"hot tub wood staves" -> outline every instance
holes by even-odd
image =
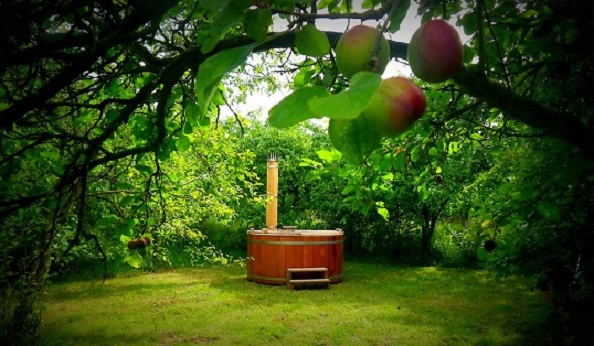
[[[282,232],[248,231],[247,248],[248,252],[247,279],[254,282],[286,285],[286,273],[288,268],[328,268],[328,278],[331,283],[337,283],[342,281],[343,269],[343,243],[344,231],[340,230],[295,230],[291,232]]]

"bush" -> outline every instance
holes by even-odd
[[[209,241],[207,236],[197,229],[193,229],[177,233],[166,233],[164,236],[160,237],[153,254],[152,258],[157,259],[156,266],[169,266],[174,267],[197,266],[209,263],[217,263],[221,264],[236,263],[243,263],[243,258],[235,257],[226,253],[217,247],[213,242]]]
[[[432,248],[432,254],[437,265],[449,267],[473,267],[477,265],[476,248],[476,237],[471,230],[461,224],[457,223],[444,222],[437,224],[433,239]]]
[[[239,257],[245,257],[247,246],[247,240],[246,231],[249,228],[238,222],[229,224],[212,219],[210,219],[203,222],[199,226],[206,240],[221,251],[229,255]]]

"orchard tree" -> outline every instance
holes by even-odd
[[[266,177],[266,162],[268,154],[275,153],[279,162],[278,197],[278,204],[279,224],[288,226],[313,227],[308,222],[312,219],[318,219],[316,213],[320,207],[311,200],[321,194],[317,186],[313,186],[307,182],[306,178],[309,168],[300,165],[300,161],[317,158],[316,151],[329,146],[324,129],[314,124],[304,123],[300,125],[284,129],[269,127],[262,121],[255,121],[249,125],[250,130],[239,140],[239,150],[253,151],[256,158],[253,170],[262,180]],[[243,226],[243,233],[246,228],[256,228],[264,226],[266,187],[265,181],[261,181],[258,187],[258,198],[249,205],[244,205],[238,212],[241,216],[239,221]]]
[[[28,335],[25,322],[51,261],[56,240],[68,233],[73,247],[90,240],[101,250],[101,244],[88,217],[93,213],[93,184],[109,177],[110,181],[123,180],[126,171],[137,170],[146,174],[144,182],[136,187],[146,192],[145,199],[159,202],[167,175],[162,166],[177,151],[184,151],[195,130],[214,122],[221,107],[243,97],[220,87],[238,71],[254,73],[253,82],[268,80],[261,71],[272,71],[293,76],[294,92],[272,109],[267,120],[272,127],[288,127],[311,118],[330,118],[329,138],[346,159],[359,164],[380,147],[383,134],[377,132],[361,114],[374,104],[378,110],[385,103],[386,114],[404,125],[398,132],[411,128],[423,108],[420,97],[411,98],[411,91],[376,99],[381,90],[385,51],[381,34],[397,32],[412,2],[408,0],[368,0],[358,3],[347,0],[318,1],[302,0],[276,0],[180,1],[162,0],[109,2],[77,1],[8,1],[0,3],[0,77],[0,228],[2,283],[3,295],[18,290],[23,298],[11,314],[13,335]],[[486,0],[468,1],[420,0],[417,5],[423,23],[436,19],[450,20],[471,39],[464,44],[464,66],[457,66],[455,75],[439,84],[419,83],[421,88],[447,94],[450,100],[445,117],[466,122],[470,127],[459,129],[478,139],[486,134],[557,137],[574,158],[590,162],[594,154],[592,102],[592,2],[582,1],[508,1]],[[350,19],[350,28],[360,23],[378,29],[373,43],[361,44],[358,49],[372,47],[371,54],[353,49],[351,56],[366,60],[356,72],[341,72],[339,50],[333,51],[343,32],[322,32],[316,25],[319,20]],[[407,42],[389,42],[390,57],[403,63],[407,58]],[[287,57],[272,69],[264,57],[258,66],[249,63],[250,57],[265,56]],[[576,179],[582,184],[591,184],[591,167],[586,167]],[[273,21],[286,26],[284,31],[270,32]],[[426,107],[430,107],[434,92],[425,93]],[[528,125],[521,133],[515,130],[518,123]],[[490,115],[488,123],[476,115]],[[193,150],[210,150],[196,145]]]
[[[317,161],[307,160],[302,164],[311,167],[310,177],[320,184],[335,186],[334,196],[341,195],[343,206],[347,206],[352,215],[335,209],[334,213],[343,216],[341,227],[345,228],[350,236],[346,243],[359,242],[359,251],[385,256],[406,256],[407,260],[417,263],[431,263],[433,255],[431,245],[438,221],[444,216],[468,219],[469,207],[464,187],[475,183],[480,173],[488,171],[491,165],[489,150],[485,145],[494,146],[500,141],[470,130],[480,131],[464,120],[447,116],[448,94],[432,90],[426,90],[432,101],[423,118],[416,122],[412,128],[404,134],[384,140],[379,148],[366,157],[362,165],[345,162],[339,152],[319,152]],[[474,114],[476,122],[488,121],[488,117],[478,112]],[[413,235],[413,241],[407,241],[407,235]],[[458,100],[459,106],[466,100]],[[411,256],[411,250],[417,254]]]

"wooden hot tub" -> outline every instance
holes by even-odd
[[[286,268],[308,268],[323,267],[328,269],[328,277],[331,283],[337,283],[342,281],[343,269],[343,240],[344,232],[338,228],[337,230],[303,230],[267,232],[258,230],[249,230],[247,236],[247,253],[248,257],[247,270],[247,279],[255,282],[273,284],[286,284]]]

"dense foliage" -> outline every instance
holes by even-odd
[[[594,151],[592,3],[587,1],[429,0],[356,1],[336,0],[118,1],[114,2],[11,0],[0,3],[0,278],[2,340],[9,336],[14,343],[36,337],[39,322],[35,307],[49,270],[68,271],[98,259],[140,267],[171,264],[180,255],[185,262],[228,261],[201,233],[233,231],[237,248],[247,227],[261,227],[265,201],[262,160],[269,151],[280,152],[286,165],[282,167],[281,223],[304,226],[347,229],[347,249],[357,254],[408,258],[415,263],[444,263],[454,248],[460,249],[455,263],[471,263],[477,259],[505,275],[521,271],[534,277],[554,291],[554,306],[562,318],[566,342],[584,341],[582,324],[591,326],[592,315],[594,195]],[[359,117],[382,81],[378,74],[362,72],[348,80],[337,71],[333,50],[342,32],[323,32],[316,26],[319,20],[350,19],[349,25],[363,21],[388,33],[397,33],[413,4],[423,23],[433,18],[447,19],[469,38],[464,43],[465,66],[451,80],[436,84],[414,81],[423,88],[427,102],[426,114],[401,136],[382,139]],[[283,86],[293,91],[269,112],[267,127],[236,109],[251,93],[271,93]],[[407,43],[390,41],[392,59],[405,65]],[[306,122],[315,118],[330,118],[330,146],[325,131]],[[153,243],[142,250],[129,251],[128,240],[149,237]],[[222,109],[231,107],[233,118],[221,119]],[[279,23],[288,30],[272,33]]]

